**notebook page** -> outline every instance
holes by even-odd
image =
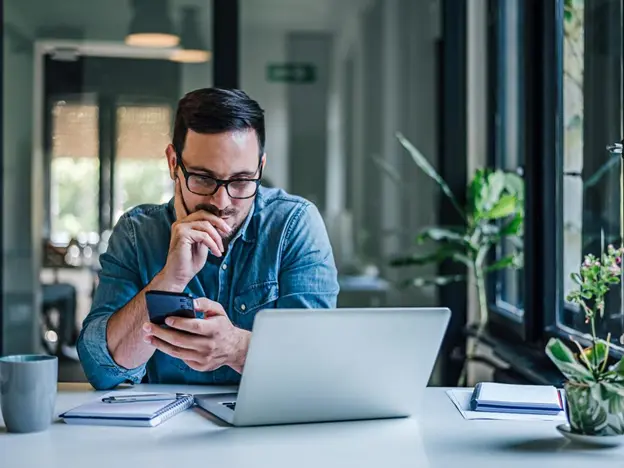
[[[157,412],[176,401],[176,399],[172,398],[167,400],[124,403],[106,403],[101,401],[102,398],[110,396],[133,395],[139,395],[142,393],[136,392],[112,392],[101,396],[95,400],[67,411],[64,415],[78,417],[100,417],[123,418],[130,418],[151,419]]]
[[[552,405],[559,406],[560,404],[557,390],[554,386],[524,385],[503,384],[488,382],[483,382],[479,393],[478,400],[481,403],[491,403],[539,405],[544,405],[548,406]]]

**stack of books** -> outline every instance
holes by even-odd
[[[512,385],[486,382],[476,384],[471,400],[471,410],[479,412],[528,414],[549,415],[556,415],[562,411],[564,407],[560,392],[553,386]]]

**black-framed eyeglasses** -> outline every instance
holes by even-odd
[[[189,172],[183,164],[181,156],[177,154],[177,161],[184,175],[186,183],[187,189],[194,194],[202,196],[210,196],[215,194],[221,186],[224,186],[229,197],[233,199],[247,199],[256,195],[262,176],[262,158],[255,172],[259,172],[258,178],[251,179],[247,178],[239,178],[223,180],[214,178],[208,175]]]

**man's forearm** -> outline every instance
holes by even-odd
[[[153,355],[155,348],[149,344],[144,342],[144,333],[142,327],[145,322],[149,321],[149,317],[146,304],[145,293],[150,290],[158,290],[174,292],[180,292],[185,288],[173,285],[160,273],[139,293],[125,306],[112,315],[108,323],[106,336],[108,349],[112,357],[117,364],[127,369],[133,369],[145,363]]]

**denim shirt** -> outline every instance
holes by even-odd
[[[234,325],[251,331],[256,312],[269,308],[335,308],[339,289],[335,264],[326,229],[319,211],[312,203],[278,189],[260,188],[250,213],[231,242],[225,255],[221,258],[210,255],[204,267],[188,285],[185,291],[195,297],[206,297],[221,304]],[[117,364],[110,355],[106,340],[107,323],[112,314],[122,308],[162,270],[167,258],[172,224],[176,218],[172,200],[164,205],[141,205],[124,214],[114,228],[107,250],[100,258],[101,268],[99,284],[95,293],[91,310],[83,323],[77,346],[80,359],[88,381],[97,389],[110,389],[123,382],[139,383],[147,373],[149,383],[210,384],[237,384],[241,376],[227,365],[210,372],[194,371],[182,361],[157,350],[147,363],[133,369],[127,369]]]

